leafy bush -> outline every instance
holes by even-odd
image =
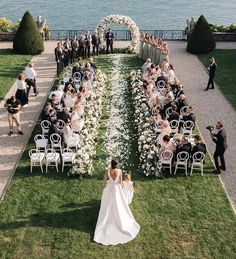
[[[187,47],[187,51],[191,53],[196,54],[207,53],[213,51],[216,45],[212,30],[211,30],[210,26],[207,21],[203,15],[201,15],[198,20],[194,28],[193,32],[189,35]]]
[[[236,24],[231,24],[227,26],[214,24],[211,24],[210,26],[212,31],[215,32],[227,32],[236,33]]]
[[[27,11],[24,15],[21,21],[18,29],[15,36],[13,44],[13,48],[17,53],[22,54],[31,54],[33,55],[42,53],[44,49],[43,41],[38,29],[37,25],[34,19],[31,14]]]
[[[12,31],[12,30],[14,26],[14,23],[13,25],[12,21],[9,20],[4,17],[0,17],[0,32],[8,32]]]

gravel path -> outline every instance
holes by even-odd
[[[27,107],[23,107],[21,114],[21,118],[22,128],[24,135],[22,136],[15,134],[10,137],[8,135],[9,130],[7,118],[7,113],[4,107],[5,100],[15,94],[16,88],[14,84],[7,94],[5,98],[0,104],[0,175],[0,199],[3,199],[4,194],[7,186],[10,180],[13,175],[22,153],[26,145],[31,134],[35,124],[41,111],[50,89],[56,72],[56,64],[54,60],[54,49],[57,42],[51,42],[49,41],[45,43],[45,50],[43,54],[33,57],[32,61],[38,74],[37,77],[37,87],[39,91],[39,95],[36,97],[33,96],[33,90],[31,89],[32,96],[29,97],[29,104]],[[12,43],[0,42],[0,49],[12,47]],[[14,128],[16,132],[16,128]]]
[[[170,59],[176,69],[177,75],[183,84],[187,95],[190,102],[193,106],[197,115],[197,122],[205,142],[212,156],[216,146],[209,136],[209,132],[206,130],[206,126],[211,125],[215,125],[217,121],[222,121],[224,124],[227,132],[228,148],[225,154],[227,171],[222,171],[220,177],[235,213],[236,213],[236,174],[235,170],[236,166],[235,164],[236,152],[236,140],[235,136],[236,130],[235,126],[236,124],[236,112],[231,105],[222,94],[217,85],[214,90],[203,91],[206,87],[208,79],[208,75],[204,67],[197,57],[186,52],[186,42],[169,42],[168,44],[171,52],[170,55]],[[236,49],[236,43],[219,43],[216,47],[221,49],[225,48],[229,49],[232,48]]]

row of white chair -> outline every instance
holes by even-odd
[[[176,175],[177,168],[178,169],[185,169],[185,173],[187,177],[187,175],[188,165],[190,157],[189,153],[186,152],[186,151],[182,151],[177,154],[177,162],[176,160],[174,175]],[[205,154],[204,153],[199,151],[199,152],[194,153],[192,157],[191,168],[190,174],[192,177],[193,169],[199,169],[200,167],[202,177],[203,175],[203,163],[205,158]],[[163,151],[160,155],[160,160],[161,168],[169,168],[170,170],[170,174],[172,174],[173,154],[173,152],[166,150],[167,151]]]
[[[46,167],[46,174],[49,166],[55,166],[58,173],[58,165],[59,165],[61,161],[59,153],[58,153],[53,149],[49,148],[51,149],[46,149],[46,151],[45,152],[41,152],[37,149],[33,149],[29,150],[29,153],[31,165],[31,174],[33,166],[35,166],[39,165],[41,169],[42,174],[43,172],[43,166],[45,163]],[[75,158],[75,154],[72,149],[66,148],[64,149],[63,149],[61,154],[62,160],[62,172],[64,172],[64,167],[67,165],[72,165]]]
[[[48,136],[49,129],[51,125],[51,122],[47,120],[45,120],[41,121],[42,136],[43,134],[45,137]],[[65,122],[63,120],[59,119],[57,120],[58,122],[58,129],[60,132],[64,132],[63,131],[65,125]]]

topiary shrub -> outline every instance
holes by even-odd
[[[13,44],[13,48],[17,53],[22,54],[30,54],[32,55],[39,54],[44,51],[44,47],[42,38],[40,34],[36,23],[34,19],[31,14],[27,11],[24,15],[21,21],[18,29],[15,36]]]
[[[195,26],[193,31],[189,36],[188,38],[187,51],[191,53],[196,54],[207,53],[213,51],[216,45],[213,33],[207,21],[203,15],[201,15],[198,20]]]

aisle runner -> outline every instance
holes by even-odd
[[[129,166],[128,161],[131,152],[130,141],[130,134],[127,123],[129,119],[128,114],[128,107],[125,101],[126,95],[127,97],[128,83],[125,77],[123,76],[122,71],[124,71],[124,66],[120,55],[113,55],[111,59],[111,68],[110,87],[111,87],[110,94],[110,116],[108,121],[106,137],[105,144],[107,151],[108,156],[107,161],[108,167],[112,158],[117,157],[121,161],[122,167],[125,165]]]

